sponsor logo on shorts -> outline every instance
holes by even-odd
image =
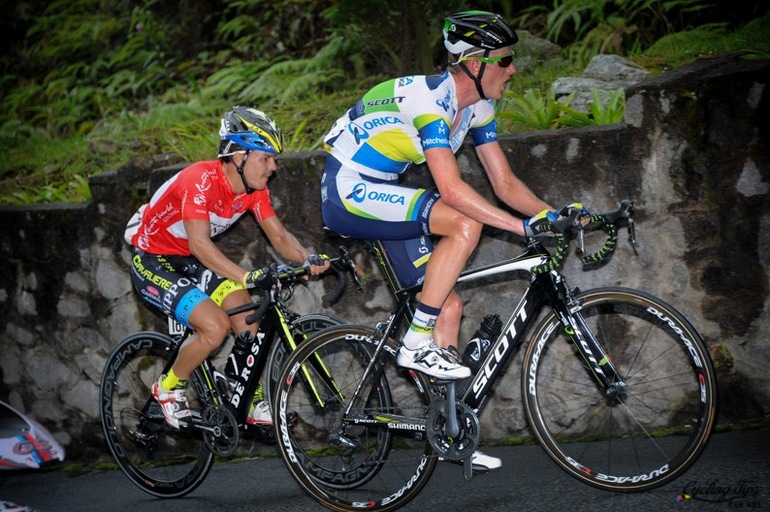
[[[389,193],[377,191],[376,190],[368,191],[365,183],[361,182],[356,184],[353,188],[350,194],[346,195],[346,199],[352,200],[358,203],[362,203],[367,200],[370,201],[394,204],[399,204],[404,205],[406,201],[405,196],[401,194]]]

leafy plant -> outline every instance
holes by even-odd
[[[610,94],[607,103],[602,102],[602,98],[598,89],[592,89],[592,100],[589,104],[591,114],[595,122],[600,125],[619,123],[625,118],[625,92],[623,88],[618,88]]]
[[[238,97],[252,101],[261,102],[274,106],[279,106],[325,89],[330,91],[346,76],[340,65],[341,61],[340,56],[346,49],[345,41],[341,38],[333,38],[313,59],[304,59],[286,60],[276,63],[264,70],[256,80],[239,92]]]
[[[690,26],[697,21],[699,13],[708,11],[713,5],[713,0],[554,0],[552,5],[535,5],[522,10],[517,16],[515,22],[525,24],[537,19],[545,21],[545,35],[548,39],[566,46],[569,57],[586,62],[597,53],[624,53],[638,50],[649,45],[659,38]]]
[[[556,100],[553,89],[549,89],[549,93],[541,94],[531,89],[527,90],[523,96],[512,94],[506,110],[498,113],[498,117],[514,120],[536,130],[609,124],[619,123],[623,120],[625,113],[624,91],[621,87],[610,94],[602,94],[606,92],[595,89],[591,90],[592,100],[589,104],[589,112],[581,112],[569,106],[574,97],[574,92],[562,101]]]
[[[613,124],[621,122],[625,116],[625,98],[624,91],[621,87],[609,94],[605,91],[594,88],[591,92],[592,99],[589,103],[589,113],[579,111],[568,105],[564,106],[562,114],[558,120],[557,125],[563,127],[576,127],[581,126]]]
[[[551,89],[545,94],[541,94],[531,89],[527,89],[523,96],[512,95],[509,105],[512,111],[507,110],[499,112],[498,116],[515,120],[537,130],[542,130],[554,128],[558,126],[559,120],[562,115],[565,105],[555,99],[554,91]],[[572,98],[568,98],[567,102]]]
[[[700,57],[731,51],[740,51],[755,58],[770,58],[770,12],[736,30],[728,30],[724,24],[712,24],[666,36],[660,39],[637,58],[645,65],[663,60],[667,63],[667,67],[676,67]]]

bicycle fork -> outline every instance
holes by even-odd
[[[627,384],[617,370],[611,359],[611,355],[605,350],[588,325],[581,313],[582,305],[576,294],[579,290],[577,288],[570,290],[561,276],[558,280],[554,282],[562,298],[555,310],[563,326],[564,330],[576,348],[607,397],[612,399],[621,398],[625,395]]]

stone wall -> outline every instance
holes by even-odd
[[[566,274],[580,288],[604,285],[640,287],[676,305],[701,331],[718,366],[721,422],[766,419],[770,408],[770,386],[767,369],[770,364],[768,270],[770,266],[770,93],[770,61],[742,61],[733,55],[697,62],[628,89],[625,124],[504,136],[501,141],[516,172],[539,194],[556,206],[581,199],[592,211],[612,210],[623,197],[635,199],[639,255],[622,240],[612,261],[598,270],[584,271],[575,257],[566,262]],[[123,226],[134,210],[164,179],[183,166],[164,166],[162,161],[138,160],[90,179],[94,200],[85,204],[0,208],[0,312],[5,321],[0,333],[0,397],[45,424],[66,447],[71,460],[105,456],[98,420],[97,391],[104,359],[117,341],[136,330],[165,328],[165,321],[143,305],[132,289],[129,274],[129,249],[122,239]],[[324,161],[323,153],[283,155],[279,171],[270,184],[278,214],[299,239],[318,250],[331,253],[340,241],[323,235],[318,204],[318,184]],[[354,323],[370,324],[386,317],[392,302],[374,262],[360,242],[347,240],[359,263],[367,287],[360,293],[350,288],[340,303],[325,311]],[[520,400],[518,358],[498,385],[481,416],[484,443],[526,433]],[[523,274],[508,282],[492,282],[459,290],[467,305],[463,335],[469,336],[486,312],[510,313],[527,281]],[[252,220],[247,217],[217,242],[225,252],[246,267],[262,265],[277,258]],[[521,238],[489,231],[470,261],[473,267],[521,252]],[[320,296],[331,280],[320,280],[299,288],[291,307],[300,312],[321,311]],[[471,147],[465,146],[458,155],[465,177],[489,198],[493,196]],[[426,168],[409,174],[409,182],[430,184]]]

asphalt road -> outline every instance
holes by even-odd
[[[589,511],[630,512],[770,510],[770,430],[759,430],[739,433],[715,434],[701,457],[686,474],[666,486],[646,493],[626,494],[609,493],[582,484],[556,467],[539,447],[486,447],[486,451],[503,459],[503,467],[487,474],[476,474],[470,482],[463,479],[461,466],[441,463],[424,491],[401,511],[477,511],[578,512]],[[28,506],[42,512],[170,512],[311,511],[325,510],[302,491],[293,481],[278,458],[262,458],[239,462],[216,464],[202,485],[187,497],[170,500],[154,498],[135,487],[119,470],[95,471],[76,475],[60,471],[18,473],[0,472],[0,500]],[[677,497],[686,491],[693,496],[677,503]]]

